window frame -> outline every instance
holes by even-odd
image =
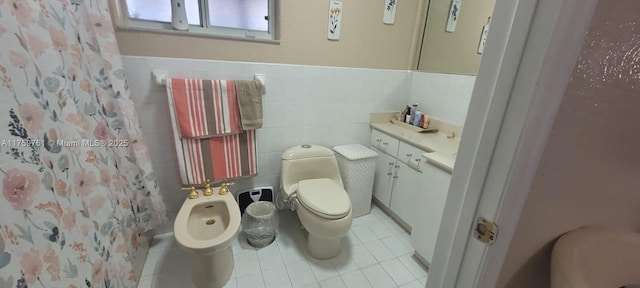
[[[117,25],[118,29],[143,31],[170,34],[188,35],[204,37],[249,41],[279,43],[277,33],[276,0],[266,0],[268,3],[268,31],[264,31],[236,28],[218,26],[214,26],[209,23],[209,13],[208,0],[198,0],[199,6],[199,13],[201,25],[195,25],[189,24],[189,30],[177,30],[173,29],[171,22],[167,22],[130,18],[126,0],[117,0],[117,8],[119,15]],[[163,0],[169,2],[171,0]]]

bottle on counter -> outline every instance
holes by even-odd
[[[419,125],[419,121],[421,117],[421,115],[423,115],[421,111],[416,111],[413,117],[412,123],[411,124],[415,126],[417,126]]]

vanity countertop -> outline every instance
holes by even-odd
[[[390,122],[373,122],[369,124],[373,128],[419,148],[423,150],[432,151],[422,155],[428,163],[432,164],[437,167],[450,173],[453,169],[455,161],[455,157],[459,147],[460,141],[459,135],[455,135],[452,139],[447,138],[447,131],[443,131],[435,133],[418,133],[396,125]]]

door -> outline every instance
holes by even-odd
[[[392,191],[390,209],[396,214],[413,229],[414,225],[416,225],[416,211],[412,208],[416,207],[416,197],[423,188],[420,184],[422,183],[422,173],[414,169],[399,161],[398,161],[397,166],[396,179]]]
[[[375,148],[371,148],[379,154],[376,160],[376,166],[374,179],[374,183],[373,196],[377,199],[384,205],[387,207],[390,205],[391,193],[393,182],[393,177],[395,170],[395,166],[396,160],[390,156],[382,152]]]
[[[495,287],[498,277],[540,157],[570,76],[577,59],[597,0],[553,0],[517,1],[497,0],[487,44],[475,85],[457,159],[454,170],[427,284],[428,288],[447,287]],[[490,246],[476,241],[471,233],[476,216],[482,216],[497,223],[500,229],[496,241]]]

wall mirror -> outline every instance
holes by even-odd
[[[455,74],[476,75],[479,67],[482,54],[478,51],[485,25],[489,24],[495,5],[495,0],[430,0],[425,10],[426,18],[422,41],[418,41],[418,48],[419,56],[416,70],[427,72]],[[457,19],[455,24],[450,23],[456,15]],[[451,25],[455,25],[455,30],[451,31]]]

